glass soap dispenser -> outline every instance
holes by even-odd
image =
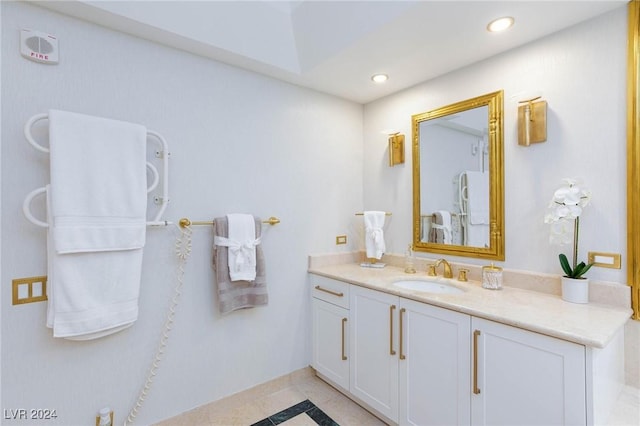
[[[414,260],[412,250],[412,246],[413,245],[409,244],[405,254],[405,267],[404,272],[407,273],[412,274],[416,273],[416,270],[414,264]]]

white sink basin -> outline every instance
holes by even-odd
[[[464,290],[441,282],[426,280],[400,280],[392,283],[392,285],[403,289],[415,291],[439,294],[459,294],[464,293]]]

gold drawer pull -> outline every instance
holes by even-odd
[[[393,348],[393,314],[396,307],[395,305],[391,305],[390,308],[390,334],[389,332],[390,338],[389,346],[390,348],[390,355],[394,355],[397,353],[396,352]]]
[[[400,309],[399,318],[399,360],[403,360],[407,358],[403,352],[403,316],[406,311],[405,307]]]
[[[338,297],[343,297],[344,295],[344,293],[340,292],[335,292],[331,290],[325,289],[321,287],[318,285],[316,285],[315,288],[317,290],[325,292]]]
[[[474,330],[473,335],[473,394],[480,394],[481,392],[478,386],[478,338],[481,333],[479,330]]]
[[[347,318],[343,318],[342,321],[342,360],[347,360],[347,357],[345,353],[345,325],[347,322]]]

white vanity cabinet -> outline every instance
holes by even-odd
[[[352,285],[350,297],[350,310],[351,318],[350,341],[351,356],[350,367],[350,392],[357,398],[381,414],[394,422],[398,422],[398,330],[397,326],[399,298],[396,296]]]
[[[623,360],[624,337],[619,328],[602,348],[576,343],[391,294],[384,291],[343,283],[347,287],[333,292],[344,293],[340,298],[328,293],[313,301],[314,321],[313,354],[314,366],[321,375],[342,388],[354,399],[389,422],[405,425],[584,425],[605,424],[624,381]],[[349,361],[337,362],[343,352]],[[330,296],[340,301],[326,302]],[[336,283],[340,281],[317,277]],[[345,318],[349,328],[343,327]]]
[[[469,338],[470,316],[361,287],[352,286],[350,307],[351,319],[351,394],[389,419],[402,425],[418,425],[469,424],[470,404],[469,392],[470,344]]]
[[[399,344],[399,384],[399,424],[420,426],[437,425],[468,425],[470,421],[470,376],[471,358],[469,333],[471,318],[465,314],[406,299],[400,298],[399,325],[402,340]]]
[[[348,347],[349,341],[349,285],[342,282],[312,275],[311,279],[312,289],[312,365],[318,373],[346,391],[349,391],[349,351]]]
[[[472,351],[473,357],[472,376],[472,425],[587,425],[586,413],[585,346],[473,317],[472,322]]]

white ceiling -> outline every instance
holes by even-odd
[[[625,5],[628,0],[584,1],[387,1],[373,0],[346,1],[314,0],[280,1],[265,0],[255,1],[160,1],[148,0],[126,1],[99,1],[73,0],[64,2],[52,1],[34,1],[39,5],[102,25],[266,75],[361,103],[366,103],[521,45]],[[501,35],[487,32],[486,26],[490,20],[503,16],[515,17],[515,26]],[[385,84],[374,84],[369,77],[376,73],[387,73],[390,78]]]

